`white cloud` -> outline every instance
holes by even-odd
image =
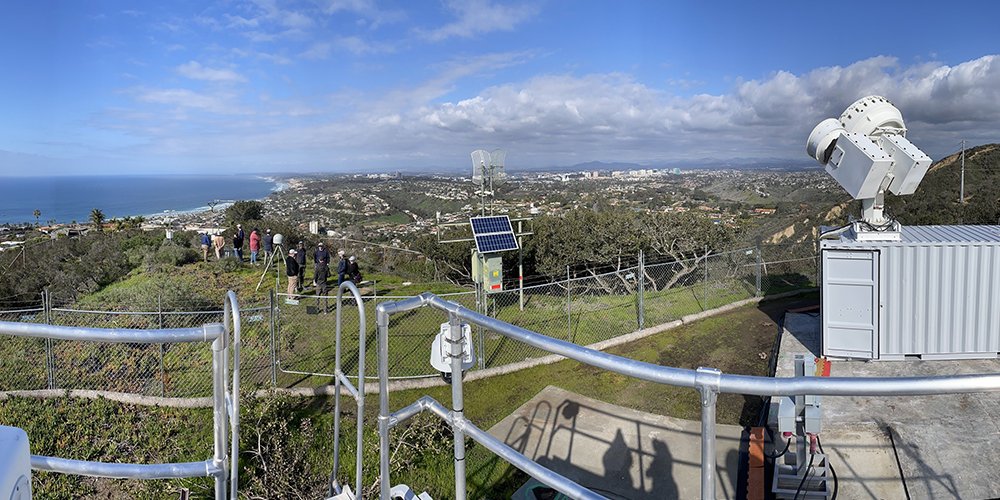
[[[625,73],[593,74],[545,74],[517,81],[504,82],[469,92],[460,84],[489,75],[499,78],[497,69],[516,65],[533,56],[526,53],[501,53],[444,64],[434,76],[412,86],[383,93],[351,89],[293,100],[219,92],[200,93],[185,89],[138,89],[132,94],[153,119],[135,119],[135,132],[164,154],[223,159],[228,150],[234,164],[282,165],[292,169],[391,167],[401,165],[463,165],[472,149],[499,147],[507,148],[511,167],[557,165],[593,160],[617,160],[669,165],[673,161],[706,158],[781,158],[806,162],[805,137],[820,119],[836,115],[857,98],[871,94],[882,94],[897,104],[908,124],[910,140],[936,159],[955,150],[958,139],[967,138],[973,144],[998,141],[1000,128],[1000,57],[990,55],[951,66],[938,63],[903,64],[891,57],[875,57],[844,66],[828,66],[797,74],[781,70],[761,79],[737,81],[727,92],[679,96],[669,83],[650,84]],[[164,122],[160,108],[167,107],[175,120]],[[217,115],[240,113],[241,120],[218,119]],[[211,134],[194,134],[191,130],[211,130]]]
[[[497,4],[489,0],[448,0],[447,5],[448,9],[456,15],[456,20],[439,28],[427,31],[420,31],[419,34],[430,41],[441,41],[452,37],[469,38],[475,36],[497,31],[511,31],[518,25],[536,16],[539,11],[538,7],[530,4],[510,5]]]
[[[226,83],[245,82],[246,78],[234,71],[229,69],[217,69],[205,67],[196,61],[190,61],[180,65],[176,69],[178,73],[190,79],[213,82]]]

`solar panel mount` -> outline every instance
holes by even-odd
[[[519,249],[509,216],[484,216],[471,218],[470,220],[477,249],[481,253],[492,253]]]

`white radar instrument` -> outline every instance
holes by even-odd
[[[905,137],[907,131],[900,111],[886,98],[879,96],[869,96],[857,100],[846,109],[839,119],[829,118],[819,123],[809,135],[806,148],[809,155],[824,165],[826,170],[853,198],[862,202],[862,219],[851,223],[858,240],[900,240],[900,224],[884,213],[884,197],[886,190],[898,195],[908,195],[913,193],[923,178],[932,160]]]

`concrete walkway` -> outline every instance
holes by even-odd
[[[913,397],[823,397],[822,442],[840,479],[840,498],[907,498],[948,498],[979,499],[1000,498],[1000,393]],[[1000,360],[927,361],[840,361],[832,361],[831,376],[852,377],[893,377],[988,373],[1000,373]],[[820,348],[820,317],[815,315],[788,313],[786,317],[778,360],[777,377],[788,377],[794,374],[792,359],[795,353],[806,352],[818,355]]]
[[[684,499],[700,497],[700,422],[655,415],[609,404],[549,386],[491,429],[490,433],[539,463],[609,498],[646,499]],[[739,480],[741,448],[746,449],[742,427],[730,425],[717,425],[717,498],[735,498],[745,490],[745,479]]]

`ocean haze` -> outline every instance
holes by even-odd
[[[157,214],[166,211],[187,211],[206,208],[212,200],[262,199],[278,187],[277,181],[256,175],[230,176],[167,175],[115,176],[14,177],[0,178],[0,223],[35,222],[34,209],[41,211],[40,223],[45,223],[53,219],[60,223],[88,221],[91,210],[100,209],[108,219],[119,217]]]

